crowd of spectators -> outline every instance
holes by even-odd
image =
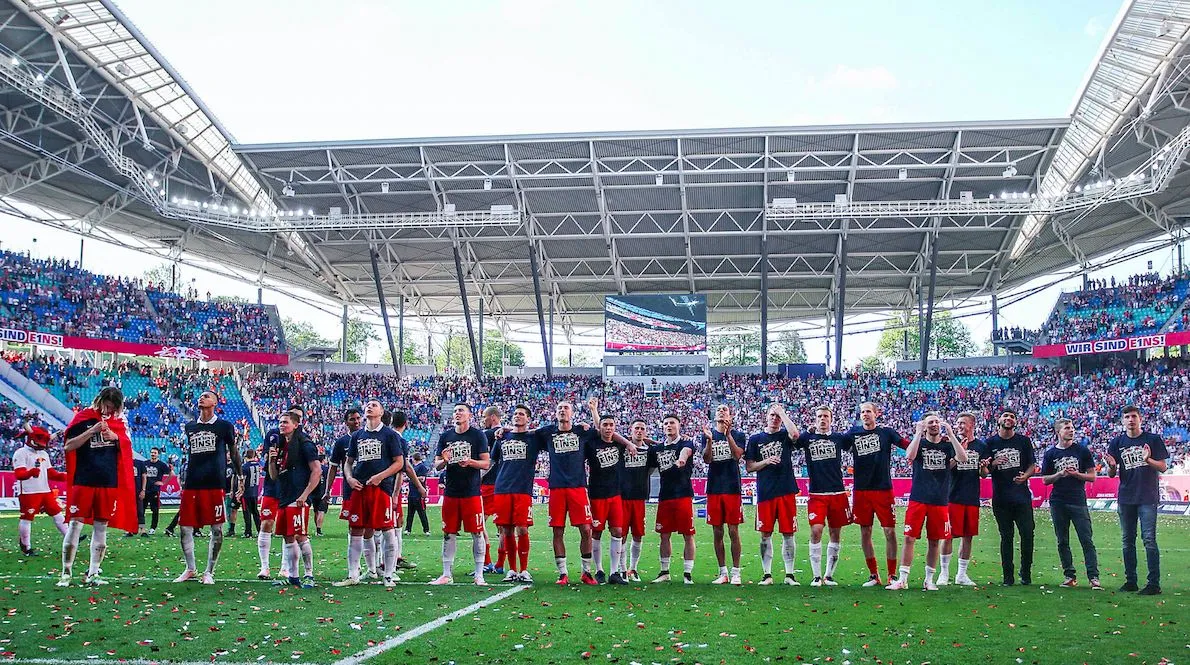
[[[0,327],[78,337],[109,339],[129,342],[217,349],[260,351],[274,353],[283,351],[282,335],[265,308],[259,305],[218,301],[208,293],[204,302],[193,289],[186,297],[168,292],[161,284],[145,284],[143,280],[103,275],[81,269],[77,262],[61,259],[36,259],[27,254],[0,251]]]
[[[40,426],[44,427],[45,423],[41,420],[36,412],[27,412],[22,410],[15,404],[0,395],[0,468],[12,469],[12,457],[16,450],[24,444],[22,433],[27,425]],[[62,446],[50,446],[51,461],[57,464],[61,464],[63,460]]]
[[[1063,295],[1046,325],[1049,343],[1099,340],[1156,333],[1182,304],[1190,287],[1190,279],[1185,275],[1175,275],[1163,278],[1155,272],[1132,276],[1117,283],[1114,277],[1107,280],[1091,280],[1085,289]],[[1183,313],[1175,325],[1176,329],[1187,329],[1190,325],[1190,314]]]
[[[623,348],[630,349],[654,348],[661,349],[689,349],[706,348],[706,335],[671,330],[664,330],[638,325],[612,318],[608,318],[605,323],[606,348],[615,349]]]

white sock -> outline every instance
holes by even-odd
[[[841,543],[829,542],[827,548],[828,553],[826,571],[826,577],[833,577],[835,571],[838,563]]]
[[[31,529],[32,521],[19,518],[18,523],[19,544],[24,549],[30,549],[31,537]]]
[[[283,544],[283,554],[282,558],[283,576],[289,578],[299,577],[299,561],[301,554],[300,546],[296,541]]]
[[[603,573],[602,550],[602,542],[601,538],[592,538],[592,558],[594,569]]]
[[[360,575],[360,558],[363,548],[363,539],[362,535],[350,535],[349,540],[347,562],[348,577],[352,579],[358,579]]]
[[[567,562],[566,557],[555,557],[555,563],[557,571],[559,575],[568,575]]]
[[[394,528],[393,531],[395,539],[395,557],[398,561],[402,557],[403,551],[403,529],[399,528]]]
[[[91,557],[90,566],[88,570],[88,576],[92,576],[97,575],[106,552],[107,546],[107,522],[96,522],[93,525],[93,531],[91,541]]]
[[[728,574],[728,570],[726,566],[725,566],[720,565],[718,570],[719,570],[718,574],[720,577],[725,576]]]
[[[662,573],[668,573],[670,569],[671,557],[660,557],[660,567]]]
[[[643,545],[643,540],[633,540],[630,549],[631,552],[629,569],[635,571],[637,570],[642,553]]]
[[[56,527],[64,537],[68,531],[68,526],[62,513],[53,516],[53,521]]]
[[[474,566],[473,576],[478,577],[482,576],[483,572],[486,547],[486,534],[483,533],[473,534],[472,550],[473,554]]]
[[[905,565],[901,565],[899,569],[900,573],[900,577],[899,581],[905,584],[908,584],[911,568],[911,566]]]
[[[384,552],[383,553],[384,545],[383,536],[377,537],[374,536],[371,541],[373,545],[374,561],[374,568],[378,571],[382,568]]]
[[[740,573],[740,568],[736,567],[732,567],[730,570],[730,573],[732,577],[738,576]]]
[[[384,543],[384,554],[383,561],[384,571],[383,575],[385,579],[391,578],[396,567],[397,555],[397,536],[395,532],[398,530],[394,528],[382,532]]]
[[[262,527],[258,533],[258,551],[261,569],[270,569],[270,560],[272,533]]]
[[[935,569],[927,565],[924,569],[924,574],[925,576],[923,582],[925,584],[934,584],[934,577]]]
[[[72,573],[73,564],[75,560],[79,541],[83,524],[81,521],[72,521],[69,525],[69,529],[63,538],[62,561],[62,575],[69,577]]]
[[[952,554],[944,554],[940,556],[940,564],[938,568],[938,574],[940,578],[949,579],[949,566]]]
[[[580,554],[580,560],[582,572],[587,574],[591,574],[592,570],[592,556],[588,554],[584,556]]]
[[[786,575],[793,575],[795,571],[796,561],[796,540],[794,534],[783,535],[783,549],[782,553],[785,570]],[[814,575],[817,576],[817,571]]]
[[[693,559],[683,559],[683,569],[685,574],[692,574],[695,562]]]
[[[213,575],[223,544],[224,538],[223,524],[211,525],[211,531],[210,540],[208,548],[208,561],[205,572],[209,574]]]
[[[623,572],[622,562],[623,546],[623,538],[618,538],[614,536],[610,538],[610,558],[612,569],[612,573]]]
[[[457,534],[445,534],[443,543],[442,554],[443,576],[451,577],[451,571],[455,557],[457,548]]]
[[[810,543],[809,547],[810,555],[810,560],[812,572],[814,578],[821,578],[821,573],[822,545],[820,541],[819,543]]]
[[[313,558],[312,545],[308,538],[300,543],[299,548],[301,561],[305,571],[305,576],[310,577],[314,577]],[[297,568],[292,569],[294,576],[297,576]]]
[[[180,539],[187,571],[196,571],[196,564],[194,548],[194,527],[184,527],[180,528]]]
[[[968,567],[970,559],[958,558],[958,568],[957,577],[964,578],[968,576]]]
[[[365,537],[362,538],[363,550],[363,557],[367,567],[369,574],[375,574],[377,570],[375,550],[375,537]]]
[[[773,553],[772,538],[772,534],[763,534],[761,538],[760,550],[761,552],[762,570],[764,575],[771,575],[772,564],[774,556]]]

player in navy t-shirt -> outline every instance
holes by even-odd
[[[435,454],[434,469],[443,472],[442,479],[444,486],[442,512],[444,539],[442,551],[443,574],[431,583],[436,585],[451,584],[453,580],[451,572],[457,547],[457,537],[460,529],[472,534],[473,578],[476,585],[484,585],[483,570],[484,543],[483,528],[484,519],[480,485],[480,472],[490,466],[490,455],[486,437],[482,431],[472,425],[472,411],[467,403],[457,403],[454,408],[452,417],[454,424],[441,433]]]
[[[258,531],[260,526],[260,517],[258,509],[258,500],[259,486],[262,476],[262,469],[255,450],[249,447],[244,453],[244,462],[241,468],[241,473],[243,477],[243,496],[242,500],[245,522],[244,538],[254,538],[254,530]]]
[[[643,548],[643,537],[645,533],[645,508],[650,492],[650,477],[647,431],[647,424],[639,418],[632,421],[630,425],[630,435],[635,449],[626,449],[622,457],[620,471],[620,489],[621,503],[626,530],[631,535],[630,554],[626,551],[621,554],[621,569],[627,569],[625,579],[630,582],[641,582],[637,569]]]
[[[744,454],[743,447],[747,445],[747,434],[733,428],[734,419],[730,407],[724,403],[716,408],[714,416],[714,429],[708,423],[704,428],[702,440],[703,460],[707,465],[706,499],[707,503],[707,522],[713,529],[713,544],[719,567],[719,574],[711,584],[724,584],[741,585],[740,570],[741,547],[739,535],[739,526],[743,520],[740,471],[740,460]],[[724,537],[725,527],[731,542],[732,568],[728,573]]]
[[[511,429],[504,430],[495,442],[491,455],[498,468],[495,479],[493,502],[496,513],[495,522],[508,549],[508,572],[504,581],[513,582],[532,583],[532,578],[527,569],[527,564],[530,547],[528,527],[533,525],[532,509],[534,481],[538,457],[540,450],[539,440],[528,427],[532,415],[528,406],[518,405],[513,409]]]
[[[321,474],[321,468],[316,447],[301,429],[303,415],[296,411],[288,411],[281,416],[278,430],[280,435],[275,444],[268,449],[268,473],[276,482],[276,501],[280,507],[277,517],[276,532],[284,541],[282,572],[287,572],[286,579],[278,582],[309,588],[314,588],[312,547],[307,536],[310,510],[309,499],[318,487]],[[301,566],[305,568],[305,577],[299,577]]]
[[[198,398],[198,419],[184,426],[188,455],[188,471],[181,495],[179,525],[186,568],[174,582],[184,582],[197,577],[194,544],[195,530],[205,526],[211,527],[207,566],[201,580],[203,584],[214,584],[213,574],[224,539],[223,526],[225,519],[225,485],[230,471],[238,479],[241,463],[233,423],[216,417],[217,397],[212,391],[204,391]],[[226,463],[230,455],[231,465]]]
[[[481,473],[481,496],[483,503],[485,526],[483,534],[485,539],[485,573],[489,573],[503,575],[507,555],[499,529],[497,527],[498,545],[498,558],[494,565],[491,558],[490,537],[486,530],[486,520],[495,516],[494,488],[496,476],[498,472],[498,464],[493,457],[492,465]],[[482,415],[480,425],[487,439],[489,450],[493,449],[495,442],[495,434],[499,430],[503,414],[498,406],[493,405],[485,408]]]
[[[592,545],[593,565],[596,569],[595,578],[598,583],[628,584],[620,567],[622,558],[623,534],[625,526],[620,493],[620,467],[625,447],[614,441],[616,422],[614,416],[604,415],[600,419],[598,429],[599,436],[589,439],[586,449],[588,472],[588,486],[592,515]],[[610,550],[611,574],[609,578],[604,570],[602,552],[602,535],[605,530],[610,531]]]
[[[649,448],[649,466],[658,469],[660,479],[655,529],[660,535],[660,571],[654,583],[670,581],[669,567],[672,550],[671,535],[676,532],[684,537],[683,561],[684,572],[683,579],[685,584],[693,584],[692,573],[695,561],[695,551],[693,513],[692,464],[690,460],[695,450],[692,441],[680,437],[680,421],[677,415],[671,413],[663,417],[664,440]]]
[[[884,534],[887,574],[890,582],[896,578],[898,565],[898,539],[891,474],[891,461],[894,447],[904,449],[909,443],[895,430],[876,423],[882,411],[873,401],[860,404],[860,424],[845,434],[853,450],[853,494],[852,519],[860,528],[861,545],[870,576],[863,586],[868,587],[881,585],[873,542],[873,525],[878,518]]]
[[[325,503],[329,504],[335,481],[345,463],[352,435],[362,427],[363,417],[360,409],[352,407],[344,411],[344,421],[346,432],[335,440],[328,458],[327,476],[325,480],[326,496]],[[349,552],[350,554],[350,522],[352,489],[344,479],[340,486],[340,519],[349,523]],[[372,531],[369,529],[364,532],[365,547],[370,549],[361,549],[361,554],[366,551],[374,552],[372,540]],[[368,569],[370,576],[375,574],[374,556],[368,556]],[[348,569],[351,569],[352,563],[349,555]],[[359,566],[359,559],[357,558],[354,565]]]
[[[154,535],[159,522],[160,500],[160,492],[166,477],[172,473],[170,465],[160,459],[160,450],[155,447],[150,449],[150,459],[144,464],[142,484],[138,489],[143,491],[143,506],[145,510],[151,511],[152,515],[148,531],[141,536]]]
[[[948,511],[952,537],[943,542],[936,585],[943,586],[949,583],[949,564],[953,551],[953,542],[956,538],[961,540],[958,567],[954,583],[964,586],[976,586],[967,573],[973,549],[973,537],[978,535],[980,510],[981,478],[987,476],[989,458],[986,445],[974,436],[978,415],[967,410],[958,416],[956,425],[959,440],[967,453],[967,461],[957,462],[951,471],[951,486]]]
[[[792,456],[800,430],[791,420],[782,405],[774,404],[767,411],[765,429],[749,438],[745,454],[746,470],[756,474],[756,490],[758,499],[756,528],[761,534],[760,550],[763,576],[760,585],[773,585],[771,570],[773,557],[772,532],[777,529],[782,535],[786,585],[799,586],[795,576],[796,543],[794,536],[797,530],[796,515],[797,510],[796,497],[799,491]]]
[[[948,511],[952,466],[967,461],[966,451],[948,423],[935,412],[929,412],[916,424],[914,436],[906,452],[914,470],[908,509],[905,518],[905,536],[898,578],[885,587],[890,590],[907,590],[916,539],[921,537],[924,525],[928,543],[923,590],[938,591],[934,578],[935,569],[939,558],[941,541],[951,538]]]
[[[281,436],[280,427],[269,430],[265,435],[260,454],[264,477],[259,505],[261,523],[258,533],[258,553],[260,564],[258,579],[266,580],[270,578],[270,558],[272,538],[276,531],[276,521],[280,512],[280,506],[277,498],[278,484],[268,471],[269,451],[281,444]],[[298,405],[290,405],[284,413],[293,412],[297,417],[296,423],[299,430],[306,411]],[[291,571],[287,568],[289,560],[283,547],[280,572],[281,578],[288,579]]]
[[[1087,576],[1093,590],[1102,590],[1099,578],[1096,548],[1093,539],[1093,531],[1086,496],[1086,484],[1094,482],[1097,474],[1094,458],[1087,448],[1074,442],[1075,433],[1072,421],[1066,418],[1055,420],[1056,444],[1044,452],[1041,472],[1043,482],[1052,487],[1049,498],[1050,510],[1057,541],[1057,548],[1065,577],[1062,587],[1077,587],[1076,572],[1070,547],[1069,530],[1073,523],[1083,552]]]
[[[351,510],[349,518],[350,537],[348,555],[348,577],[337,585],[348,586],[360,583],[359,558],[363,551],[365,530],[381,531],[383,542],[383,577],[385,586],[391,588],[396,584],[393,575],[396,563],[395,519],[393,509],[393,496],[397,486],[396,476],[404,467],[404,445],[399,434],[382,423],[383,407],[378,400],[372,399],[365,404],[366,425],[352,434],[343,469],[345,484],[352,488]]]
[[[1035,525],[1031,491],[1027,480],[1037,471],[1033,446],[1029,438],[1016,432],[1017,414],[1012,409],[1004,409],[998,419],[998,432],[987,439],[990,475],[992,482],[992,506],[1000,537],[1000,550],[1004,586],[1014,585],[1014,529],[1020,532],[1021,546],[1020,580],[1023,585],[1031,584],[1031,572],[1034,550],[1034,537]]]
[[[560,401],[555,408],[556,423],[535,430],[539,444],[548,454],[550,466],[548,482],[549,488],[549,524],[553,532],[553,546],[558,577],[557,585],[569,584],[564,533],[567,518],[580,532],[580,553],[583,571],[582,582],[586,584],[596,584],[592,571],[591,510],[586,484],[585,462],[587,442],[599,435],[593,428],[576,427],[573,422],[574,406],[566,401]],[[593,397],[588,404],[595,419],[597,412],[597,400]]]
[[[808,521],[811,527],[810,558],[813,575],[811,587],[828,586],[838,586],[832,577],[838,562],[841,545],[841,528],[851,523],[851,510],[842,476],[842,450],[851,447],[851,439],[831,431],[833,416],[831,408],[823,405],[815,408],[815,427],[813,431],[803,432],[796,440],[797,447],[804,451],[804,461],[809,479]],[[823,577],[821,539],[824,528],[829,528],[829,536],[827,566]]]
[[[1160,595],[1160,556],[1156,536],[1158,503],[1160,499],[1159,476],[1167,470],[1169,455],[1162,437],[1142,430],[1142,417],[1138,408],[1130,405],[1122,410],[1121,420],[1125,431],[1109,443],[1106,460],[1110,478],[1119,475],[1118,512],[1122,530],[1123,556],[1126,578],[1122,591],[1137,591],[1137,563],[1136,540],[1138,523],[1141,538],[1145,549],[1148,572],[1147,585],[1138,591],[1144,595]]]
[[[395,525],[394,531],[396,544],[396,568],[401,569],[413,569],[417,567],[413,562],[407,560],[403,557],[404,507],[402,500],[403,484],[407,480],[409,484],[409,494],[426,496],[427,492],[419,477],[411,458],[409,445],[404,436],[408,426],[408,416],[402,409],[391,412],[391,427],[399,436],[399,440],[405,461],[402,471],[395,477],[395,487],[393,495],[393,501]]]

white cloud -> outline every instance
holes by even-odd
[[[820,84],[823,88],[838,90],[890,90],[896,88],[898,83],[896,76],[882,65],[868,68],[854,68],[840,64],[823,78]]]
[[[1091,17],[1084,26],[1083,31],[1087,37],[1094,39],[1101,37],[1105,29],[1102,21],[1097,17]]]

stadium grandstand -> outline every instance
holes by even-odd
[[[0,214],[79,236],[79,255],[0,248],[0,511],[21,510],[19,551],[0,519],[0,597],[22,621],[36,615],[14,598],[44,582],[46,609],[74,608],[49,649],[0,626],[1,656],[19,663],[380,662],[401,646],[410,662],[613,662],[755,661],[892,662],[897,648],[919,661],[952,662],[967,649],[985,661],[1026,655],[1003,625],[1027,634],[1029,649],[1049,636],[1036,625],[1069,615],[1095,627],[1105,662],[1173,662],[1146,641],[1183,647],[1190,494],[1190,274],[1183,256],[1190,192],[1190,0],[1126,0],[1067,116],[1020,120],[720,128],[240,144],[113,0],[0,0]],[[908,619],[833,586],[900,588],[910,569],[896,555],[902,534],[884,521],[887,578],[871,546],[874,522],[844,532],[817,502],[841,494],[848,528],[863,475],[856,440],[876,411],[888,461],[888,518],[909,527],[926,473],[920,446],[939,456],[946,505],[971,443],[949,429],[969,422],[973,438],[1023,444],[974,468],[974,511],[999,524],[960,546],[958,585],[988,590],[975,600],[945,591],[959,609],[928,627],[916,617],[901,630],[874,626]],[[618,484],[639,444],[645,452],[648,548],[664,533],[658,557],[642,559],[659,584],[670,581],[670,534],[685,536],[682,579],[641,605],[607,591],[604,610],[533,582],[529,570],[568,586],[565,500],[599,475],[600,446],[615,448]],[[122,501],[88,527],[93,545],[80,545],[82,517],[57,518],[62,536],[25,515],[24,483],[40,482],[21,459],[45,452],[45,491],[53,507],[69,485],[68,514],[85,486],[98,504],[130,488],[113,460],[111,484],[77,483],[79,450],[96,446],[134,455],[140,522],[109,546]],[[1077,534],[1086,554],[1094,522],[1109,598],[1061,595],[1077,585],[1068,537],[1041,535],[1033,570],[1033,522],[1060,525],[1058,483],[1073,474],[1088,483]],[[529,520],[487,531],[478,473],[456,481],[508,441],[522,448]],[[635,577],[641,542],[587,505],[581,535],[582,585]],[[268,290],[341,308],[341,348],[294,344]],[[463,326],[467,370],[404,361],[408,324]],[[903,322],[903,360],[882,369],[843,362],[850,338],[878,316]],[[975,311],[992,321],[987,353],[945,357],[931,346],[941,319]],[[169,259],[170,279],[152,279],[85,259],[94,239]],[[1137,589],[1137,525],[1124,522],[1137,476],[1152,469],[1152,514],[1135,509],[1150,576],[1141,595],[1167,594],[1167,607],[1120,595]],[[379,319],[389,357],[381,364],[347,363],[349,318]],[[773,362],[778,332],[795,327],[827,341],[826,363]],[[176,273],[194,259],[256,291],[255,303],[211,294]],[[787,468],[797,532],[760,511],[770,466]],[[542,364],[485,369],[485,328],[541,353]],[[748,604],[683,591],[681,582],[740,585],[740,537],[751,592],[785,591]],[[709,339],[722,330],[756,332],[756,356],[730,366],[714,361]],[[929,541],[924,589],[934,591],[935,558],[948,585],[952,518],[939,538],[930,529],[904,540],[909,564],[918,535]],[[597,368],[558,363],[554,335],[604,337]],[[1041,646],[1033,662],[1100,662],[1082,633]],[[741,503],[730,574],[722,522],[702,531],[718,493]],[[555,436],[570,436],[568,403],[582,438],[577,486],[554,483],[567,473]],[[145,490],[175,516],[181,546],[144,526]],[[1041,473],[1068,425],[1090,463]],[[1105,270],[1160,250],[1177,257],[1166,266],[1101,278]],[[1035,329],[999,323],[1007,301],[1036,306]],[[319,483],[312,475],[358,466],[371,433],[376,467]],[[72,565],[91,586],[93,624],[70,589]],[[431,589],[467,565],[471,534],[475,586]],[[673,500],[686,501],[701,530],[685,529],[667,524]],[[211,529],[208,569],[195,568],[195,531]],[[249,544],[224,539],[223,520],[239,512]],[[214,467],[194,462],[196,442],[225,447]],[[420,487],[422,520],[429,505],[434,539],[412,534]],[[220,595],[191,593],[181,582],[213,584],[221,547]],[[273,542],[284,543],[278,593],[269,586]],[[1023,514],[1005,517],[1004,495],[1026,489]],[[366,497],[384,504],[387,518],[359,521]],[[164,461],[159,493],[148,485],[145,460]],[[151,615],[165,606],[192,614],[180,625]],[[131,638],[100,621],[117,605]],[[1119,451],[1144,423],[1144,454]],[[930,601],[909,598],[900,608],[930,618]],[[1020,477],[995,478],[1003,459],[1016,458]],[[1167,549],[1163,577],[1155,560],[1158,523]],[[507,589],[484,582],[508,560]],[[674,468],[691,493],[667,497]],[[1048,287],[1074,277],[1081,285],[1050,298]],[[131,611],[120,583],[144,586]],[[603,528],[611,542],[610,577],[603,576]],[[736,485],[715,492],[725,460]],[[839,478],[837,491],[820,491],[820,473]],[[1111,636],[1125,622],[1135,630],[1127,644]],[[280,503],[270,484],[299,488]],[[1103,589],[1090,556],[1086,584]],[[315,589],[347,569],[334,592]],[[781,552],[786,578],[769,570]],[[711,537],[720,572],[710,577]]]

